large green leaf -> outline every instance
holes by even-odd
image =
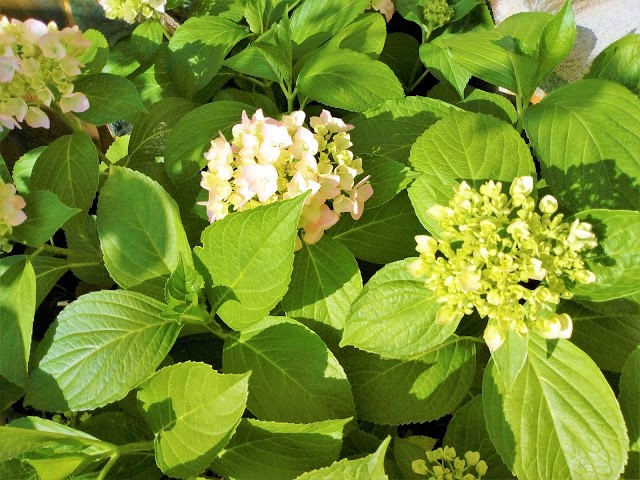
[[[28,260],[23,260],[8,268],[0,277],[0,375],[20,387],[26,388],[28,381],[28,367],[31,345],[31,338],[36,299],[36,279],[33,267]]]
[[[296,9],[291,19],[291,38],[294,43],[294,58],[299,58],[315,49],[328,40],[358,17],[371,3],[367,0],[355,0],[348,2],[340,0],[328,0],[320,2],[304,2],[300,7]]]
[[[584,78],[588,78],[612,80],[625,86],[637,95],[640,95],[640,65],[637,59],[640,54],[640,34],[628,34],[608,46],[596,57],[592,63],[589,71]]]
[[[241,122],[241,115],[244,109],[249,115],[253,113],[252,107],[246,104],[232,101],[218,101],[201,106],[190,112],[180,119],[170,133],[166,141],[165,160],[165,166],[170,177],[174,181],[187,179],[196,175],[205,164],[206,160],[203,155],[210,147],[210,141],[218,137],[220,132],[226,135],[230,132],[232,126]]]
[[[32,172],[36,161],[41,154],[46,148],[46,145],[32,149],[20,157],[13,166],[12,175],[3,180],[6,182],[4,183],[11,182],[11,176],[13,177],[13,182],[18,192],[21,194],[31,193],[29,188]]]
[[[606,302],[598,303],[589,302],[585,305],[572,302],[564,302],[560,307],[562,312],[569,314],[573,322],[573,330],[570,340],[591,357],[601,369],[617,372],[621,371],[628,357],[640,342],[640,304],[629,298],[622,298]],[[615,344],[615,348],[610,347]]]
[[[540,41],[538,54],[540,63],[539,70],[539,78],[550,72],[561,62],[572,49],[577,33],[576,25],[572,8],[572,0],[566,0],[563,6],[557,13],[544,27],[540,36]]]
[[[149,108],[149,113],[137,121],[134,125],[128,147],[129,163],[134,164],[147,161],[155,161],[155,157],[163,157],[168,135],[183,116],[195,108],[196,104],[180,98],[169,97],[160,101]]]
[[[297,318],[322,336],[325,340],[335,344],[339,340],[350,305],[362,289],[362,278],[355,257],[343,246],[326,235],[318,243],[311,245],[304,244],[301,250],[295,254],[291,284],[282,301],[282,306],[289,317]]]
[[[262,321],[226,340],[223,355],[223,366],[225,372],[240,373],[250,371],[261,373],[252,376],[249,381],[248,409],[261,420],[304,423],[354,416],[354,408],[350,385],[342,368],[320,337],[304,326],[285,317],[267,317]]]
[[[111,287],[114,283],[105,266],[102,260],[102,253],[98,235],[95,216],[83,214],[76,216],[66,224],[64,230],[66,242],[69,249],[68,262],[75,276],[81,280],[93,285],[97,285],[107,287]]]
[[[589,269],[596,274],[596,282],[589,284],[578,283],[570,289],[578,297],[594,301],[603,301],[631,295],[640,292],[640,212],[636,211],[614,210],[588,210],[577,215],[581,220],[590,223],[598,240],[598,246],[591,252],[584,254]]]
[[[62,203],[54,193],[46,190],[36,190],[23,197],[27,205],[23,210],[27,217],[23,223],[13,228],[11,238],[21,243],[34,247],[38,247],[50,239],[55,233],[60,228],[72,217],[76,214],[80,212],[80,209],[68,207]]]
[[[343,215],[336,225],[328,231],[329,235],[349,249],[357,258],[374,263],[384,264],[415,255],[415,235],[423,234],[424,230],[417,217],[406,192],[401,192],[391,200],[376,208],[368,209],[366,204],[361,218],[357,221],[348,215]]]
[[[282,201],[229,215],[206,228],[202,234],[202,247],[195,247],[194,252],[204,267],[203,275],[207,284],[207,293],[213,310],[230,326],[235,329],[246,328],[269,313],[285,294],[291,278],[294,256],[294,244],[299,218],[306,195]]]
[[[416,96],[387,101],[375,109],[367,111],[355,117],[352,121],[354,128],[350,133],[353,144],[352,149],[356,155],[362,155],[367,153],[379,155],[407,164],[411,147],[417,138],[428,128],[441,118],[458,109],[451,105],[442,101],[425,97]],[[380,141],[383,135],[384,141]]]
[[[623,87],[607,80],[585,80],[567,85],[552,92],[537,105],[527,109],[524,119],[525,128],[541,164],[543,175],[553,193],[565,207],[575,212],[589,208],[640,209],[640,124],[640,99]]]
[[[385,45],[386,31],[386,24],[384,18],[376,12],[361,14],[358,18],[331,38],[327,44],[327,46],[351,50],[365,54],[374,59],[380,55]]]
[[[430,42],[421,45],[419,51],[419,56],[421,61],[429,71],[441,81],[446,81],[453,87],[458,94],[460,98],[464,98],[464,90],[472,75],[463,67],[454,61],[454,54],[451,49],[447,47],[447,36],[441,36]]]
[[[328,47],[320,50],[308,59],[300,72],[297,82],[297,87],[302,93],[319,102],[329,106],[356,112],[362,112],[373,108],[385,101],[404,97],[404,92],[402,86],[393,72],[387,65],[364,54],[345,49],[337,49]]]
[[[420,221],[432,234],[437,234],[439,228],[438,223],[427,215],[427,209],[436,204],[447,205],[454,193],[453,188],[463,180],[476,187],[488,180],[497,180],[509,182],[519,175],[535,175],[535,167],[527,145],[512,127],[492,116],[467,112],[454,112],[435,124],[420,136],[411,149],[410,162],[417,171],[422,173],[409,188],[409,195]]]
[[[75,90],[83,93],[88,97],[90,108],[84,112],[75,114],[82,120],[96,125],[106,124],[145,110],[141,102],[135,87],[130,81],[122,76],[106,73],[99,73],[80,77],[74,82]]]
[[[373,189],[374,195],[368,199],[366,204],[368,209],[374,209],[383,205],[391,200],[408,187],[416,175],[409,167],[402,163],[385,157],[373,155],[367,155],[364,159],[364,168],[367,175],[370,175],[369,183]]]
[[[450,412],[460,403],[469,390],[475,373],[475,343],[465,339],[452,338],[452,340],[433,348],[423,356],[405,360],[385,359],[376,355],[350,348],[341,351],[340,358],[352,385],[358,418],[380,424],[391,425],[426,422],[437,419]]]
[[[180,325],[162,318],[164,304],[138,293],[119,290],[113,291],[105,290],[84,295],[64,309],[47,332],[36,353],[37,366],[32,372],[25,402],[39,409],[50,411],[84,410],[93,409],[122,398],[151,374],[168,353],[180,330]]]
[[[236,43],[248,35],[248,31],[233,21],[223,17],[213,16],[191,17],[179,27],[169,42],[170,53],[168,67],[170,77],[180,90],[190,98],[199,90],[205,87],[211,81],[222,65],[225,56]]]
[[[640,453],[640,347],[639,345],[629,357],[623,368],[620,380],[620,394],[619,399],[621,410],[625,418],[629,433],[631,449]]]
[[[329,480],[338,479],[363,480],[386,480],[389,478],[386,474],[384,468],[384,459],[391,437],[387,437],[375,452],[362,458],[352,460],[348,459],[344,459],[337,462],[328,467],[312,471],[299,476],[295,480]]]
[[[415,78],[415,70],[419,64],[418,53],[420,46],[417,39],[411,35],[403,32],[389,32],[386,37],[383,50],[378,59],[389,65],[402,83],[407,87]]]
[[[204,363],[186,362],[164,368],[142,385],[137,395],[140,408],[147,423],[155,435],[156,462],[163,472],[169,476],[182,478],[195,475],[205,470],[219,452],[225,447],[240,421],[246,405],[249,374],[240,375],[220,374]]]
[[[83,132],[61,137],[54,141],[38,156],[33,168],[29,182],[29,190],[48,190],[56,194],[65,205],[87,211],[93,202],[98,184],[99,172],[98,156],[94,145],[90,137]]]
[[[601,372],[589,357],[567,340],[548,341],[537,335],[530,335],[527,361],[511,388],[507,388],[494,364],[490,363],[485,372],[483,388],[483,406],[490,438],[508,467],[512,469],[520,480],[548,478],[578,478],[584,480],[618,479],[626,460],[628,440],[623,418],[613,392]]]
[[[352,305],[346,320],[341,346],[351,345],[368,352],[391,358],[404,358],[418,356],[440,344],[453,334],[457,326],[456,322],[444,325],[435,322],[436,312],[440,306],[433,294],[425,285],[423,280],[412,277],[409,273],[407,267],[416,258],[412,258],[386,265],[375,274]]]
[[[102,189],[98,206],[97,227],[106,266],[111,276],[121,287],[146,293],[158,299],[163,299],[165,283],[169,275],[175,268],[181,255],[187,259],[191,258],[190,248],[181,221],[177,206],[174,201],[159,184],[142,174],[122,167],[112,167],[109,177]]]
[[[307,471],[323,467],[332,463],[338,458],[342,444],[343,429],[348,420],[331,420],[307,424],[298,424],[267,422],[250,419],[243,419],[238,426],[236,432],[229,443],[214,461],[211,468],[220,475],[247,480],[290,480]]]
[[[482,396],[478,395],[458,410],[447,427],[447,431],[442,443],[455,448],[459,455],[468,451],[476,451],[480,453],[480,458],[486,462],[489,468],[485,478],[490,479],[503,480],[512,478],[511,473],[501,459],[489,438],[485,422]]]
[[[142,65],[146,65],[152,62],[161,45],[164,38],[164,28],[162,24],[155,19],[151,19],[139,24],[134,30],[131,35],[131,44],[137,59]]]

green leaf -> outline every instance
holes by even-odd
[[[483,388],[483,402],[488,429],[492,442],[505,462],[521,480],[547,478],[618,479],[626,460],[628,440],[623,418],[613,392],[601,372],[589,357],[566,339],[547,341],[535,334],[530,334],[527,361],[511,388],[506,388],[495,364],[490,363],[485,372]]]
[[[3,273],[0,277],[0,375],[20,387],[26,388],[28,381],[28,367],[31,345],[31,338],[36,299],[36,279],[34,270],[29,260],[18,262]]]
[[[414,168],[423,175],[417,178],[409,188],[409,195],[418,217],[427,230],[436,235],[439,231],[438,223],[427,215],[427,209],[436,204],[447,205],[454,193],[453,188],[464,180],[476,188],[489,179],[510,182],[513,178],[524,175],[535,175],[535,168],[528,146],[513,128],[492,116],[467,112],[454,112],[432,126],[416,141],[411,150],[410,161]]]
[[[405,85],[409,85],[413,79],[414,71],[418,62],[418,52],[420,44],[413,36],[403,32],[388,32],[385,42],[383,50],[380,55],[379,59],[390,67],[399,79]]]
[[[51,238],[58,229],[70,218],[80,211],[80,209],[67,207],[61,202],[55,194],[49,191],[41,190],[37,190],[24,197],[26,205],[23,211],[26,214],[27,218],[23,223],[13,228],[11,238],[19,242],[30,246],[37,247],[41,245]]]
[[[330,480],[340,478],[354,480],[387,480],[389,477],[385,474],[384,465],[384,459],[391,437],[386,437],[375,452],[365,457],[353,460],[348,459],[344,459],[337,462],[328,467],[306,473],[296,478],[296,480]]]
[[[315,50],[352,22],[370,6],[369,0],[354,0],[346,3],[340,0],[327,0],[320,2],[304,2],[300,7],[296,9],[291,19],[292,40],[294,44],[294,58],[300,58],[304,55]]]
[[[195,270],[193,266],[183,260],[181,255],[175,270],[171,274],[167,282],[165,289],[165,298],[168,305],[173,306],[187,304],[198,303],[199,293],[204,289],[204,280],[200,274]]]
[[[106,151],[105,156],[109,161],[110,163],[115,164],[123,160],[128,160],[128,151],[131,135],[127,134],[128,135],[124,135],[116,137],[113,142]]]
[[[507,330],[504,341],[500,347],[495,351],[491,355],[501,376],[507,387],[511,387],[522,369],[525,363],[527,355],[528,334],[523,335],[512,330]]]
[[[144,22],[139,24],[134,30],[131,35],[131,45],[138,61],[143,65],[148,64],[152,62],[164,38],[164,29],[161,23],[154,19],[149,19]]]
[[[367,111],[355,117],[352,121],[354,128],[350,133],[354,153],[358,155],[371,154],[380,155],[407,165],[411,147],[418,137],[428,128],[441,118],[458,109],[450,104],[430,98],[417,96],[388,101],[374,109]],[[382,131],[384,134],[384,142],[380,141]]]
[[[640,53],[640,34],[628,34],[608,46],[596,57],[592,63],[589,71],[584,78],[602,79],[614,81],[626,87],[637,95],[640,95],[640,64],[636,61]]]
[[[298,77],[297,88],[304,94],[317,101],[326,105],[351,111],[360,112],[374,108],[384,101],[404,97],[404,91],[399,81],[391,69],[385,64],[379,61],[371,59],[367,55],[344,49],[325,48],[318,51],[306,61]],[[350,2],[349,8],[353,7]]]
[[[170,476],[183,478],[200,473],[208,467],[218,453],[225,447],[240,421],[246,405],[249,374],[239,375],[220,374],[204,363],[188,362],[163,368],[141,386],[137,396],[140,408],[147,423],[155,435],[156,462],[163,472]]]
[[[540,71],[539,75],[542,77],[552,71],[566,56],[572,50],[577,33],[576,25],[572,8],[572,0],[566,0],[564,4],[551,21],[547,23],[542,31],[538,53],[540,65]]]
[[[524,126],[541,164],[543,177],[553,193],[562,205],[574,212],[589,208],[640,209],[640,196],[637,191],[640,180],[640,99],[620,85],[604,80],[584,80],[556,89],[538,104],[526,110],[524,118]]]
[[[291,283],[289,289],[282,300],[283,309],[289,317],[296,318],[314,330],[327,342],[337,344],[350,306],[362,289],[362,278],[355,258],[344,246],[327,236],[323,236],[320,241],[312,245],[304,243],[301,250],[295,254]]]
[[[222,17],[205,16],[201,17],[191,17],[178,28],[169,42],[170,53],[168,67],[169,75],[175,84],[188,98],[192,98],[197,91],[203,89],[214,77],[219,70],[226,55],[237,42],[248,36],[248,32],[234,21]]]
[[[424,476],[415,472],[412,467],[412,462],[417,459],[424,459],[426,452],[432,450],[438,441],[429,437],[411,436],[405,438],[393,437],[393,457],[402,476],[402,480],[424,480]]]
[[[622,374],[620,380],[620,392],[619,399],[621,410],[626,421],[629,433],[631,449],[640,453],[640,345],[629,357],[622,370]]]
[[[265,116],[277,117],[279,114],[279,110],[271,99],[265,95],[254,92],[248,92],[233,88],[225,88],[216,94],[213,100],[214,102],[221,101],[228,101],[242,103],[252,106],[251,110],[254,111],[258,109],[262,109]]]
[[[351,345],[368,352],[391,358],[405,358],[420,355],[439,345],[454,333],[457,327],[456,322],[444,325],[435,322],[436,313],[440,306],[433,294],[425,285],[423,280],[412,277],[407,270],[409,264],[416,259],[412,258],[387,265],[376,273],[352,305],[346,320],[341,346]]]
[[[634,294],[640,292],[640,212],[619,210],[588,210],[576,216],[581,220],[590,223],[598,241],[598,246],[591,252],[584,254],[588,268],[596,274],[596,282],[589,284],[577,284],[571,287],[571,291],[578,297],[594,301],[605,301]]]
[[[131,37],[130,36],[126,36],[117,40],[115,44],[111,46],[106,64],[101,72],[122,77],[126,77],[133,73],[140,67],[140,63],[136,60],[136,56],[132,46]]]
[[[307,424],[295,424],[268,422],[244,418],[239,424],[236,432],[229,443],[214,461],[210,468],[215,472],[226,477],[240,478],[244,480],[286,480],[291,479],[307,471],[329,465],[338,458],[342,443],[343,429],[348,420],[331,420]]]
[[[9,480],[40,480],[38,474],[32,466],[27,461],[16,459],[12,459],[4,462],[0,462],[0,473],[2,479]]]
[[[89,29],[82,32],[84,38],[90,41],[91,43],[88,49],[81,55],[76,57],[80,63],[84,64],[83,69],[84,73],[100,73],[105,65],[109,56],[109,46],[107,40],[100,31],[93,29]]]
[[[172,198],[157,183],[140,173],[120,167],[112,167],[109,177],[101,191],[97,219],[97,227],[106,266],[111,276],[121,287],[146,293],[158,299],[164,299],[164,288],[168,277],[177,265],[181,254],[186,258],[190,259],[190,248],[180,218],[177,206]]]
[[[589,302],[585,305],[578,304],[573,302],[565,302],[561,304],[561,312],[569,314],[573,322],[573,330],[570,340],[591,357],[601,369],[616,372],[621,372],[627,358],[640,343],[640,324],[638,320],[640,313],[640,305],[629,298],[622,298],[606,302],[598,303]],[[615,348],[610,347],[615,344]]]
[[[293,249],[300,215],[306,195],[292,199],[254,208],[246,211],[233,213],[207,227],[202,234],[202,247],[196,247],[194,251],[207,273],[201,271],[207,284],[207,293],[213,311],[232,328],[239,330],[249,326],[269,313],[284,295],[290,282],[294,256]]]
[[[330,236],[344,245],[358,258],[373,263],[385,264],[411,256],[415,255],[415,235],[424,234],[424,230],[417,218],[414,210],[405,192],[401,192],[391,200],[377,208],[368,209],[366,204],[361,218],[356,221],[347,215],[343,215],[336,225],[329,230]]]
[[[499,94],[487,92],[479,89],[474,89],[462,100],[455,104],[467,111],[492,115],[497,118],[507,123],[515,124],[517,120],[517,115],[514,105],[506,98]]]
[[[46,149],[45,145],[31,150],[20,157],[14,165],[12,172],[13,182],[18,192],[25,194],[30,193],[30,183],[33,167],[39,156]],[[12,178],[8,178],[6,182],[10,182]]]
[[[190,14],[193,16],[201,16],[206,15],[219,16],[230,19],[234,21],[239,21],[243,18],[244,2],[237,2],[237,0],[216,0],[214,3],[209,0],[194,0],[190,6]]]
[[[80,77],[74,82],[75,90],[85,94],[89,101],[90,106],[87,111],[74,114],[84,121],[96,125],[103,125],[123,118],[136,113],[145,111],[134,85],[127,79],[117,75],[106,73],[99,73]]]
[[[33,168],[29,184],[29,190],[48,190],[54,193],[66,206],[86,210],[90,208],[95,197],[99,176],[99,164],[96,149],[90,137],[85,132],[60,137],[52,143],[38,156]]]
[[[92,215],[84,215],[75,217],[65,225],[65,237],[67,246],[70,250],[68,258],[72,270],[75,276],[84,281],[90,284],[111,287],[114,283],[102,260],[102,253],[98,236],[96,222],[96,217]]]
[[[475,451],[480,453],[480,458],[486,462],[489,467],[487,474],[482,478],[501,480],[509,479],[513,477],[511,473],[503,462],[490,440],[485,421],[482,395],[478,395],[458,410],[448,425],[446,433],[442,444],[454,447],[459,454],[469,451]]]
[[[345,28],[340,31],[327,42],[327,46],[342,49],[346,49],[365,54],[375,60],[381,53],[385,45],[386,29],[386,24],[383,16],[376,12],[366,13],[361,15]]]
[[[252,371],[261,373],[249,379],[249,396],[247,407],[258,419],[265,420],[298,423],[306,423],[325,420],[346,418],[354,415],[354,408],[350,385],[341,366],[319,336],[304,326],[285,317],[268,317],[228,339],[223,352],[224,372],[237,373]]]
[[[286,15],[291,5],[295,3],[293,0],[246,0],[244,7],[244,16],[252,32],[260,35],[267,31],[275,21]]]
[[[195,176],[207,162],[203,155],[210,147],[210,141],[218,137],[220,131],[227,136],[231,132],[232,126],[241,122],[241,113],[246,110],[248,115],[253,113],[252,107],[243,103],[228,101],[220,101],[201,106],[188,113],[181,118],[170,132],[166,142],[165,157],[165,166],[171,179],[175,181],[183,180]]]
[[[163,157],[168,135],[176,125],[184,116],[195,108],[196,104],[180,98],[169,97],[161,100],[149,108],[149,113],[136,122],[131,133],[128,149],[129,158],[128,163],[132,165],[148,161],[155,161],[156,157]]]
[[[168,65],[169,49],[167,43],[161,44],[155,57],[154,63],[140,73],[140,69],[136,70],[137,74],[129,78],[136,88],[140,97],[142,104],[146,107],[150,107],[164,98],[173,97],[178,97],[180,93],[168,74]]]
[[[45,336],[36,353],[37,367],[32,371],[26,403],[40,409],[49,411],[86,410],[97,408],[122,398],[151,374],[165,357],[179,333],[180,325],[163,319],[161,315],[165,307],[162,303],[135,292],[103,290],[82,296],[63,310]]]
[[[475,342],[460,338],[453,338],[422,356],[404,360],[386,359],[376,355],[350,348],[340,351],[340,358],[352,386],[354,398],[359,419],[386,425],[397,425],[411,423],[419,423],[437,419],[455,409],[469,391],[475,372]]]
[[[419,51],[419,56],[421,61],[428,70],[441,81],[446,81],[454,87],[460,98],[464,98],[464,90],[472,75],[465,68],[455,61],[455,57],[453,52],[447,45],[447,37],[443,36],[432,41],[421,45]]]
[[[401,192],[406,189],[416,175],[410,168],[399,162],[380,156],[371,155],[366,158],[364,164],[365,164],[366,174],[371,176],[369,182],[372,187],[375,194],[366,202],[367,208],[373,209],[381,206],[393,199]]]

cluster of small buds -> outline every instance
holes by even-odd
[[[86,95],[74,91],[73,81],[81,72],[82,65],[77,59],[91,44],[76,27],[59,30],[55,23],[51,22],[47,25],[37,20],[29,19],[23,22],[0,16],[0,130],[20,127],[19,123],[25,121],[29,126],[49,128],[50,121],[47,115],[40,107],[43,105],[50,106],[55,100],[63,112],[81,112],[88,109],[89,103]]]
[[[349,212],[356,221],[362,214],[364,203],[374,192],[366,177],[356,183],[355,178],[363,172],[361,158],[355,158],[349,149],[352,145],[348,131],[354,128],[324,110],[319,117],[310,117],[310,129],[304,126],[305,112],[298,111],[283,116],[281,122],[264,116],[262,110],[257,110],[250,120],[244,111],[241,122],[232,128],[233,140],[229,143],[222,134],[211,142],[211,149],[204,154],[208,162],[208,169],[202,172],[201,186],[209,192],[208,201],[199,203],[206,206],[210,223],[223,218],[229,213],[252,208],[256,206],[294,197],[307,191],[311,192],[304,205],[299,225],[304,233],[304,241],[308,244],[316,243],[327,229],[337,222],[341,213]]]
[[[391,19],[395,11],[395,6],[392,0],[372,0],[370,8],[376,11],[381,13],[385,17],[387,24]]]
[[[121,19],[131,24],[137,21],[143,21],[147,19],[160,17],[164,11],[166,0],[98,0],[98,2],[105,12],[106,17],[110,19]]]
[[[450,21],[454,14],[453,8],[448,4],[447,0],[431,0],[426,3],[423,12],[423,19],[429,30],[432,31],[445,25]]]
[[[19,225],[25,221],[26,215],[22,210],[26,204],[23,198],[16,194],[16,189],[14,185],[10,183],[5,183],[0,180],[0,252],[9,253],[11,250],[11,246],[6,236],[12,232],[12,228]]]
[[[488,468],[486,462],[480,459],[480,453],[469,451],[464,454],[464,458],[457,457],[454,447],[445,446],[445,447],[426,452],[427,462],[423,459],[417,459],[412,462],[412,468],[415,473],[419,475],[430,475],[427,480],[480,480],[487,472]]]
[[[409,270],[416,278],[426,277],[426,284],[441,305],[436,314],[436,322],[443,324],[459,321],[463,316],[471,314],[475,308],[480,315],[490,320],[483,336],[491,351],[495,351],[504,341],[504,332],[511,330],[525,335],[532,328],[548,339],[571,337],[572,321],[568,315],[555,313],[560,300],[571,298],[572,294],[565,285],[565,280],[586,284],[595,282],[596,276],[585,267],[581,252],[594,248],[598,244],[591,225],[581,221],[563,222],[563,214],[556,214],[559,202],[548,194],[540,200],[536,212],[536,202],[531,196],[533,189],[533,177],[517,177],[510,186],[509,196],[502,192],[502,183],[490,181],[482,185],[478,192],[463,181],[455,190],[455,194],[448,207],[438,205],[431,207],[427,213],[438,222],[441,229],[440,240],[424,235],[415,237],[420,258],[410,264]]]

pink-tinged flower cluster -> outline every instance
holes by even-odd
[[[76,27],[59,30],[55,23],[51,22],[47,25],[37,20],[29,19],[23,22],[0,16],[0,130],[17,128],[24,120],[29,126],[49,128],[50,121],[47,115],[40,107],[44,105],[49,106],[56,101],[63,112],[81,112],[88,109],[89,103],[86,95],[74,91],[73,81],[81,72],[82,63],[77,59],[91,44]]]
[[[372,0],[370,8],[383,14],[385,18],[387,23],[390,21],[395,11],[395,6],[392,0]]]
[[[256,206],[294,197],[305,192],[311,192],[305,202],[299,225],[303,232],[303,240],[309,244],[316,243],[327,229],[337,222],[341,213],[350,213],[355,220],[360,218],[366,201],[374,193],[367,176],[356,182],[356,177],[363,173],[362,161],[349,150],[352,145],[348,132],[353,128],[324,110],[319,117],[310,117],[310,128],[304,127],[305,113],[298,111],[283,116],[281,122],[264,116],[262,110],[257,110],[251,119],[243,111],[242,122],[232,128],[233,139],[229,143],[222,134],[211,142],[211,149],[204,155],[208,162],[207,170],[203,171],[201,184],[209,193],[208,201],[199,203],[206,206],[210,222],[224,218],[228,213],[252,208]]]
[[[9,252],[12,248],[5,237],[12,232],[12,228],[19,225],[25,221],[26,215],[22,210],[26,204],[23,198],[16,194],[16,189],[14,185],[10,183],[5,184],[0,179],[0,252]]]

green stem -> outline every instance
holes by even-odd
[[[216,322],[214,321],[204,326],[214,335],[223,340],[225,340],[230,337],[229,333],[228,333],[224,331],[222,326]]]
[[[474,343],[483,344],[485,343],[484,339],[478,337],[468,336],[457,336],[452,339],[441,344],[435,346],[425,351],[413,356],[408,358],[408,360],[417,360],[435,351],[463,340],[473,341]]]
[[[422,82],[429,72],[428,70],[425,70],[420,76],[410,87],[407,91],[407,93],[410,93],[411,92]]]
[[[523,128],[523,121],[524,107],[522,99],[522,97],[520,94],[516,94],[516,106],[517,118],[516,131],[521,132]]]
[[[119,450],[116,450],[111,456],[109,460],[105,466],[101,470],[99,476],[98,474],[97,480],[105,480],[109,472],[113,467],[115,464],[119,459],[121,455]]]
[[[133,452],[140,451],[150,451],[154,450],[154,441],[142,441],[123,445],[118,447],[118,453],[121,455],[125,455]]]
[[[86,254],[86,253],[61,247],[57,247],[52,245],[47,244],[43,244],[36,250],[32,256],[36,256],[36,252],[38,254],[42,251],[44,251],[58,255],[63,255],[67,257],[72,255],[86,259],[95,259],[96,257],[91,256]]]
[[[259,80],[248,75],[240,74],[238,74],[239,77],[243,79],[251,82],[259,86],[264,90],[268,89],[267,88],[264,81]]]

